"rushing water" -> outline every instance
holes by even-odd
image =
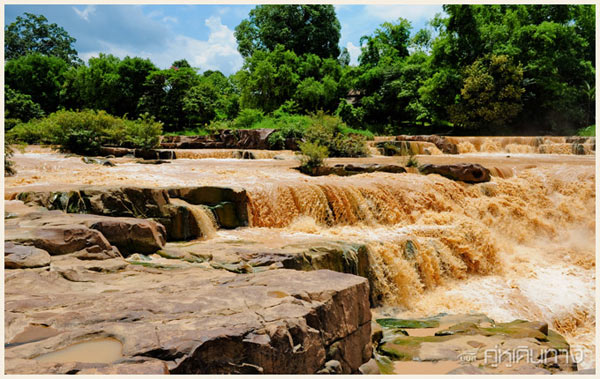
[[[492,182],[470,185],[433,175],[375,173],[346,177],[307,177],[292,169],[299,163],[290,155],[284,160],[261,159],[249,161],[230,158],[231,151],[211,152],[213,159],[178,159],[163,165],[140,165],[124,158],[115,160],[117,167],[96,167],[92,170],[76,158],[66,158],[45,150],[16,155],[18,176],[6,179],[7,193],[29,188],[87,184],[168,186],[173,185],[217,185],[243,187],[248,193],[249,228],[230,231],[215,230],[213,214],[203,205],[191,208],[206,238],[253,238],[256,242],[271,246],[277,238],[283,243],[293,237],[342,240],[367,244],[377,291],[384,306],[375,312],[399,316],[429,316],[440,312],[463,313],[474,311],[483,312],[500,322],[521,318],[547,321],[573,344],[583,345],[589,352],[585,367],[593,366],[595,315],[595,177],[594,155],[573,155],[573,143],[562,137],[447,137],[460,150],[460,155],[418,155],[420,163],[474,162],[491,168]],[[332,158],[331,163],[354,162],[401,163],[401,157],[377,156],[358,160]],[[426,149],[437,154],[429,141],[414,144],[421,154]],[[586,154],[594,154],[591,142],[580,143]],[[37,164],[44,153],[44,168]],[[259,157],[273,157],[269,152]]]

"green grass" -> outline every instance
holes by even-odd
[[[579,129],[576,134],[579,136],[595,136],[595,125],[590,125],[590,126],[583,128]]]

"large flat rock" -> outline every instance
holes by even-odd
[[[367,280],[357,276],[324,270],[306,272],[282,269],[243,275],[213,269],[193,268],[167,271],[127,264],[121,259],[102,261],[83,261],[67,257],[54,257],[50,269],[10,270],[5,273],[5,342],[17,341],[5,349],[5,369],[8,374],[35,373],[103,373],[159,372],[165,367],[170,373],[314,373],[323,368],[327,361],[335,360],[341,363],[342,373],[354,372],[371,357],[370,332],[371,328]],[[35,360],[41,356],[66,348],[83,350],[99,339],[109,339],[121,342],[120,358],[110,362],[56,363]],[[22,337],[27,328],[49,327],[54,331],[49,338],[30,337],[31,343]],[[70,279],[60,272],[69,272],[80,280]],[[95,352],[91,349],[86,356],[95,357]]]

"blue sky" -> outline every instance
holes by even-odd
[[[81,58],[85,60],[101,52],[110,53],[122,58],[128,55],[149,58],[161,68],[169,67],[173,61],[185,58],[194,66],[202,70],[217,69],[228,75],[241,68],[243,61],[237,50],[237,46],[233,33],[236,26],[245,18],[254,5],[5,5],[5,23],[9,24],[25,12],[43,14],[49,21],[65,28],[69,34],[77,39],[75,46]],[[403,17],[412,22],[414,32],[426,26],[427,21],[442,10],[440,5],[347,5],[337,4],[336,12],[342,26],[340,46],[349,48],[353,64],[360,53],[359,40],[361,36],[371,34],[381,23]]]

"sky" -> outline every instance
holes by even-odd
[[[148,58],[160,68],[168,68],[174,60],[185,59],[194,67],[204,70],[219,70],[228,75],[242,68],[243,60],[237,50],[234,29],[248,14],[254,5],[83,5],[5,5],[5,25],[9,24],[25,12],[44,15],[50,22],[58,24],[77,40],[74,46],[84,61],[101,53],[112,54],[121,58],[129,55]],[[399,17],[409,19],[415,32],[424,27],[435,14],[442,12],[441,5],[354,5],[336,4],[335,8],[341,27],[340,46],[348,48],[352,63],[356,64],[360,49],[360,36],[372,34],[381,23],[395,21]]]

